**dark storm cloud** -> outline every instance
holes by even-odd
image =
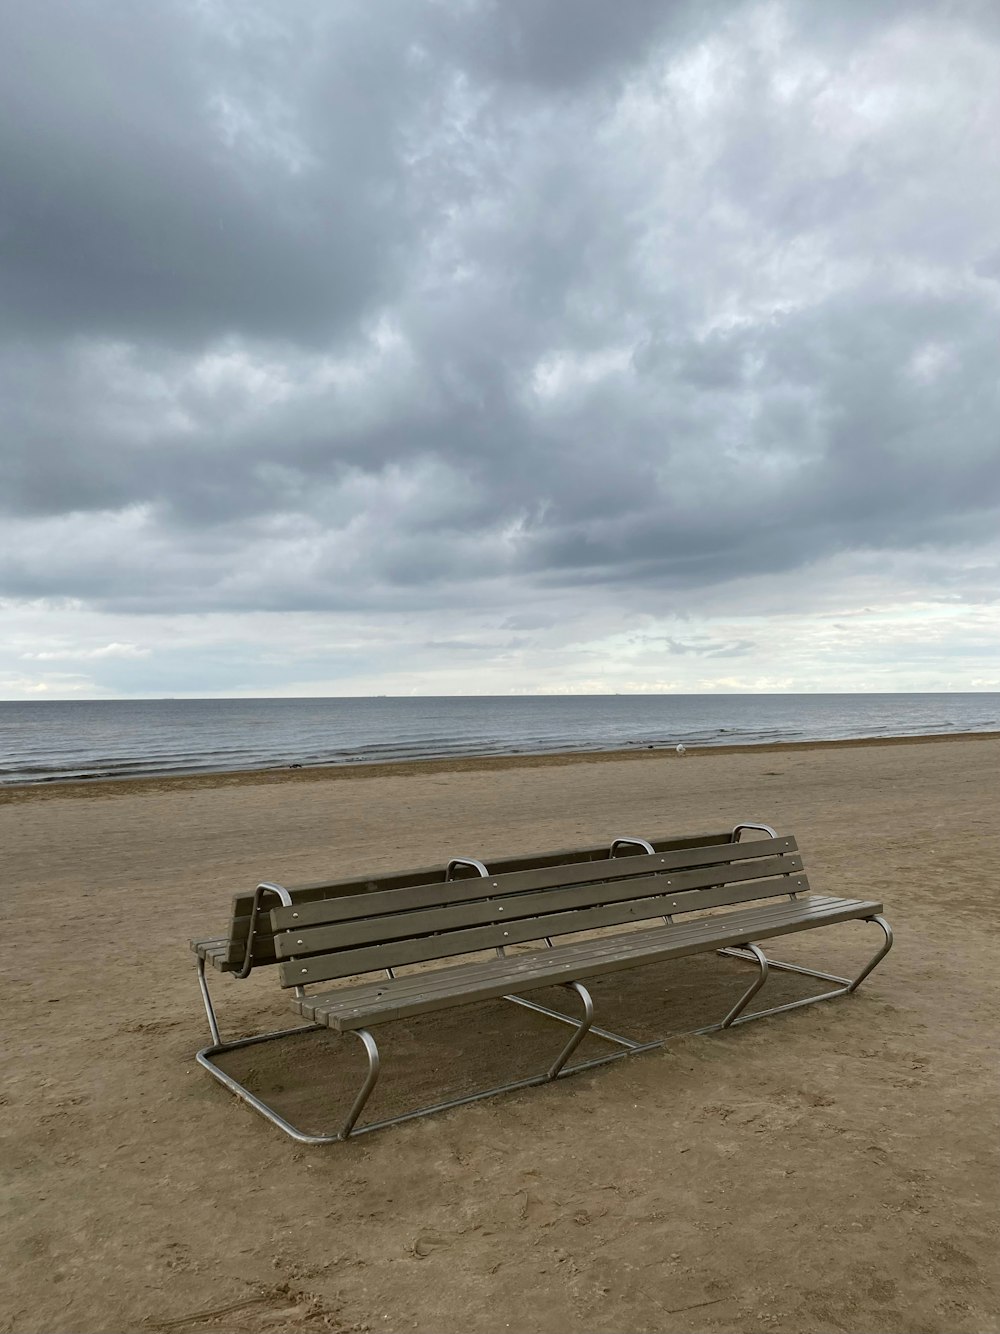
[[[748,574],[795,571],[839,552],[957,547],[995,534],[1000,483],[996,171],[1000,37],[987,9],[968,6],[709,5],[455,2],[420,5],[49,4],[7,7],[0,58],[0,386],[8,418],[0,468],[0,506],[9,517],[0,551],[0,592],[21,597],[73,596],[116,610],[464,607],[488,597],[516,605],[549,588],[628,587],[647,601]]]
[[[349,6],[291,7],[288,19],[262,11],[175,3],[141,5],[105,0],[60,4],[43,0],[37,5],[5,5],[0,150],[4,182],[2,295],[7,329],[32,336],[61,333],[144,339],[171,344],[196,342],[227,333],[333,340],[393,285],[394,250],[408,233],[395,136],[423,91],[418,71],[404,72],[406,45],[403,17],[390,3],[380,8],[383,23],[367,26]]]

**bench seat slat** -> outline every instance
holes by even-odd
[[[774,904],[632,933],[624,932],[558,947],[440,969],[380,983],[368,983],[299,999],[294,1006],[305,1018],[344,1031],[450,1007],[458,997],[463,1003],[493,998],[521,988],[537,988],[733,945],[754,939],[789,934],[817,926],[870,917],[882,911],[881,902],[817,897],[806,900]]]
[[[690,872],[665,873],[575,885],[531,893],[486,898],[450,905],[304,929],[299,927],[273,938],[278,959],[285,959],[459,929],[490,925],[640,900],[649,917],[694,910],[757,897],[805,891],[807,883],[802,871],[802,858],[794,854],[731,866],[722,870],[712,867]],[[754,883],[735,891],[730,885],[770,880],[770,887],[758,889]],[[789,874],[789,880],[774,881],[773,877]],[[620,909],[627,916],[635,916],[626,908]]]
[[[228,961],[230,942],[228,938],[212,938],[201,940],[194,940],[190,942],[192,950],[207,963],[221,971],[232,971],[233,966]]]
[[[798,851],[794,837],[788,836],[690,849],[657,851],[653,854],[640,853],[579,863],[562,863],[509,872],[493,870],[488,878],[468,877],[452,881],[400,886],[386,891],[344,895],[270,910],[272,930],[297,929],[358,919],[368,920],[379,915],[415,909],[434,908],[485,897],[493,897],[600,882],[607,879],[647,875],[652,866],[658,872],[728,865]],[[718,883],[718,879],[709,879],[699,883]]]
[[[245,939],[238,952],[234,951],[234,944],[231,937],[214,937],[209,939],[192,939],[190,943],[191,949],[208,963],[220,971],[229,972],[237,971],[243,964],[245,952]],[[271,949],[259,949],[260,940],[256,941],[253,956],[254,966],[276,963],[272,937],[266,937]]]
[[[745,933],[791,919],[806,921],[818,916],[822,921],[831,909],[867,904],[863,901],[818,896],[793,904],[771,904],[763,915],[751,909],[707,916],[680,924],[609,931],[547,949],[534,946],[518,950],[499,959],[492,954],[458,963],[445,963],[389,978],[380,977],[307,996],[305,1000],[322,1008],[342,1009],[344,996],[354,996],[362,1002],[386,995],[406,999],[440,993],[449,996],[456,992],[455,978],[493,977],[503,973],[504,958],[514,972],[532,974],[556,964],[560,971],[557,981],[562,981],[562,966],[577,959],[590,959],[595,951],[603,957],[631,956],[642,952],[650,939],[669,943],[709,941],[736,922],[738,930]]]
[[[227,946],[229,942],[229,937],[216,937],[202,939],[192,939],[190,943],[192,950],[198,953],[202,953],[207,950],[215,950]]]

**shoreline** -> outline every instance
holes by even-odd
[[[692,746],[679,756],[673,746],[555,752],[526,752],[504,755],[466,755],[435,758],[236,770],[128,775],[113,777],[60,779],[0,786],[0,806],[57,798],[73,799],[237,787],[420,776],[446,773],[552,767],[626,761],[686,760],[749,754],[802,753],[813,751],[1000,740],[1000,730],[832,739]]]

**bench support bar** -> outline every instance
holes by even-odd
[[[770,968],[818,978],[826,981],[839,983],[844,986],[850,986],[851,979],[813,969],[768,958],[767,962]],[[717,955],[737,958],[746,961],[752,961],[752,956],[744,949],[737,947],[727,947],[716,951]]]
[[[508,993],[503,999],[561,1022],[576,1027],[579,1021],[569,1016],[521,996]],[[623,1047],[633,1051],[641,1049],[645,1045],[637,1041],[606,1030],[591,1023],[588,1031],[594,1036]]]
[[[196,1053],[196,1061],[231,1091],[298,1142],[311,1145],[331,1143],[508,1092],[535,1086],[623,1059],[630,1054],[663,1048],[669,1037],[641,1043],[593,1026],[594,1005],[588,990],[578,981],[564,984],[578,995],[584,1005],[583,1019],[576,1019],[514,994],[503,998],[573,1027],[573,1032],[546,1074],[540,1074],[366,1124],[356,1125],[379,1077],[380,1057],[374,1037],[365,1029],[351,1030],[365,1048],[369,1066],[343,1126],[336,1133],[316,1135],[301,1131],[213,1062],[216,1055],[326,1027],[315,1023],[222,1043],[204,972],[204,959],[198,958],[198,978],[214,1043]],[[885,937],[882,946],[853,980],[796,965],[768,959],[758,945],[720,949],[717,954],[758,963],[759,974],[722,1021],[683,1033],[671,1034],[670,1038],[710,1033],[854,992],[890,951],[894,939],[888,922],[879,915],[866,920],[879,924]],[[819,995],[744,1014],[745,1008],[766,982],[770,967],[838,983],[836,987]],[[567,1062],[589,1032],[624,1049],[569,1066]]]

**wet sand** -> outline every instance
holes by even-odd
[[[7,948],[4,952],[3,1208],[0,1327],[3,1331],[288,1330],[547,1331],[991,1331],[1000,1328],[996,921],[1000,737],[960,738],[540,757],[115,781],[0,790]],[[859,994],[730,1032],[675,1041],[666,1050],[324,1149],[299,1148],[218,1086],[191,1058],[208,1039],[187,938],[222,931],[231,892],[266,878],[290,883],[440,861],[729,826],[752,817],[797,835],[815,891],[883,898],[897,946]],[[386,1028],[376,1116],[543,1068],[563,1034],[528,1012],[497,1002]],[[619,974],[594,986],[599,1024],[643,1037],[718,1018],[745,983],[741,964],[712,957]],[[318,1035],[244,1055],[241,1073],[316,1129],[335,1123],[361,1072],[355,1045]],[[218,980],[219,1016],[230,1035],[294,1021],[273,977],[267,969],[243,983]],[[879,941],[875,929],[855,924],[777,943],[774,953],[839,972],[858,967]],[[768,983],[772,1003],[806,993],[805,979],[779,974]]]

